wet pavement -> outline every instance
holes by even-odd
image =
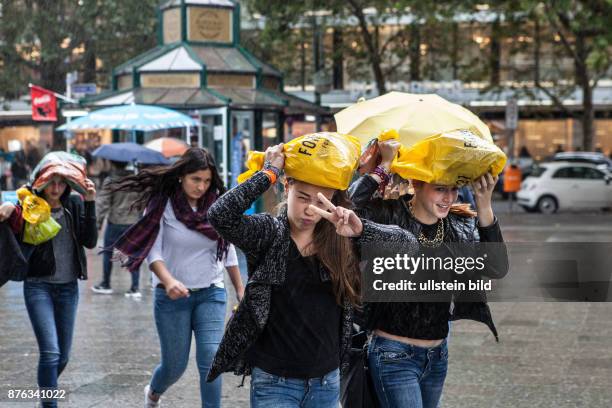
[[[484,325],[465,321],[454,323],[449,345],[449,370],[441,407],[593,407],[610,408],[612,401],[612,303],[495,303],[490,306],[500,334],[499,344]],[[78,407],[139,407],[143,405],[143,390],[160,358],[159,345],[152,315],[152,292],[148,285],[149,273],[142,273],[143,298],[139,301],[123,297],[129,286],[129,273],[116,269],[113,275],[114,295],[96,295],[89,288],[100,280],[101,272],[101,258],[89,251],[90,280],[80,283],[80,301],[71,360],[60,380],[60,386],[69,390],[69,401],[61,406]],[[24,306],[21,284],[11,282],[0,289],[0,408],[34,406],[34,403],[8,403],[5,397],[9,389],[31,387],[36,384],[37,346]],[[521,209],[510,215],[505,209],[504,203],[498,203],[496,208],[506,240],[514,242],[612,242],[612,213],[539,215],[523,213]],[[195,362],[195,351],[193,347],[189,365],[182,378],[164,394],[164,407],[200,407],[198,374]],[[241,378],[226,373],[223,378],[222,407],[248,407],[249,380],[240,388]],[[228,312],[236,300],[227,278],[229,294]]]

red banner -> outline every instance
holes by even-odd
[[[57,107],[56,96],[52,91],[36,86],[30,86],[31,94],[32,118],[35,121],[57,121]]]

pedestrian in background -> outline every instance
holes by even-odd
[[[161,363],[155,368],[151,381],[145,388],[145,407],[158,407],[161,395],[181,377],[188,365],[192,334],[196,341],[196,359],[200,377],[200,394],[203,407],[220,407],[222,379],[207,384],[206,379],[223,333],[226,305],[223,266],[227,269],[239,301],[244,293],[235,248],[220,237],[208,221],[207,210],[225,190],[213,158],[204,148],[189,148],[174,165],[142,169],[137,175],[127,176],[111,184],[112,191],[136,192],[141,196],[135,203],[137,208],[147,205],[143,218],[126,231],[114,246],[126,259],[125,265],[134,272],[146,258],[152,272],[155,289],[154,315],[161,348]]]
[[[469,204],[471,209],[475,209],[476,208],[476,204],[474,198],[474,196],[469,186],[465,185],[458,189],[458,193],[457,202],[460,203]]]
[[[112,260],[112,250],[108,249],[135,223],[140,219],[140,211],[133,208],[133,204],[137,201],[140,196],[137,192],[121,191],[112,191],[111,184],[133,173],[125,169],[127,163],[111,161],[112,168],[110,176],[105,179],[96,200],[97,216],[97,227],[99,231],[102,227],[104,220],[107,219],[106,229],[104,234],[103,267],[103,278],[99,284],[92,286],[92,291],[101,294],[112,294],[111,275],[113,265]],[[139,288],[140,268],[136,268],[131,274],[131,286],[124,296],[140,299],[141,295]]]
[[[6,160],[5,153],[4,149],[0,148],[0,191],[8,189],[7,188],[7,184],[8,176],[10,173],[10,163]]]
[[[30,170],[26,164],[24,155],[23,150],[15,153],[11,167],[11,171],[13,179],[13,186],[16,190],[26,184],[28,179]]]
[[[523,175],[520,167],[516,163],[512,163],[504,169],[503,191],[508,194],[509,204],[509,209],[512,213],[513,207],[513,202],[516,201],[516,194],[520,191],[522,179]]]

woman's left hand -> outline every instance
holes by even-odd
[[[491,202],[494,189],[499,177],[497,176],[493,176],[488,172],[470,184],[473,192],[480,226],[487,226],[493,223],[494,219]]]
[[[327,199],[322,193],[318,193],[318,197],[324,205],[325,209],[322,209],[310,203],[309,208],[336,226],[336,231],[339,235],[347,237],[356,237],[360,236],[363,230],[363,225],[361,221],[353,211],[340,206],[336,206]]]
[[[92,180],[89,179],[85,179],[84,184],[85,190],[86,188],[86,192],[83,196],[85,201],[95,201],[96,196],[96,192],[95,185]]]
[[[475,180],[471,183],[471,187],[473,192],[477,208],[483,208],[491,206],[491,201],[494,188],[498,180],[498,176],[493,177],[490,173],[486,173],[486,174]]]

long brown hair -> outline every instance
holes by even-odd
[[[212,178],[209,189],[219,195],[223,194],[226,190],[220,177],[213,157],[205,148],[191,147],[175,163],[169,166],[157,166],[141,170],[138,174],[126,176],[112,183],[111,188],[111,192],[126,191],[141,193],[140,197],[132,205],[133,209],[141,210],[145,208],[150,198],[157,195],[163,195],[169,197],[176,191],[180,178],[188,174],[201,170],[210,169]]]
[[[350,238],[337,234],[335,226],[322,218],[316,225],[314,229],[311,249],[318,259],[329,272],[336,301],[339,305],[343,305],[344,300],[348,300],[353,306],[359,306],[361,297],[360,292],[361,283],[359,267],[359,262]],[[331,200],[334,205],[349,208],[353,206],[345,190],[336,190]],[[288,184],[293,184],[294,179],[287,178]]]

